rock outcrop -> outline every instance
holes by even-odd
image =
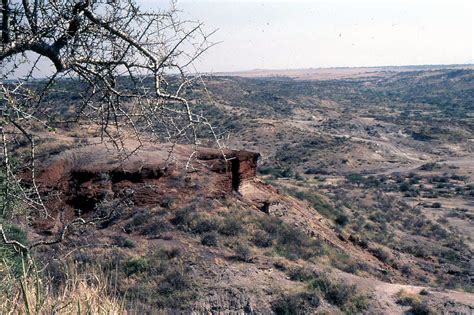
[[[146,144],[139,151],[125,158],[103,143],[67,150],[42,162],[37,177],[37,183],[42,192],[50,196],[45,199],[49,209],[52,209],[50,216],[55,217],[60,213],[63,221],[79,214],[84,215],[92,212],[101,201],[127,197],[138,207],[153,207],[163,202],[164,198],[171,195],[175,198],[185,198],[195,187],[188,189],[193,183],[205,184],[206,196],[220,196],[238,191],[245,180],[253,178],[256,174],[256,168],[259,154],[245,151],[206,149],[199,149],[195,155],[191,146],[175,146],[170,156],[171,145]],[[47,219],[40,222],[44,229],[50,228],[54,220]],[[188,166],[188,170],[186,166],[191,156],[195,157]]]

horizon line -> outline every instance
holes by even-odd
[[[461,63],[439,64],[417,64],[395,65],[377,65],[365,66],[361,65],[351,66],[329,66],[313,67],[291,68],[258,68],[239,70],[217,71],[206,71],[200,72],[203,74],[242,73],[248,72],[269,71],[290,71],[313,70],[322,70],[345,69],[361,69],[366,68],[370,69],[385,68],[398,68],[421,67],[458,67],[463,66],[474,67],[474,62],[469,62],[467,63]]]

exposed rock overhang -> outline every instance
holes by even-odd
[[[212,161],[215,163],[211,163],[211,169],[218,172],[231,174],[231,188],[235,191],[239,191],[240,185],[244,180],[253,178],[256,176],[257,164],[260,155],[259,153],[241,150],[231,150],[219,151],[206,149],[198,151],[198,159],[205,161]]]
[[[206,197],[214,197],[226,195],[239,190],[243,182],[256,176],[257,161],[260,155],[254,152],[230,150],[221,151],[214,149],[200,148],[194,156],[192,146],[175,146],[170,160],[169,157],[170,146],[150,144],[145,146],[139,151],[125,159],[121,158],[116,151],[109,149],[105,144],[96,144],[65,151],[48,159],[41,163],[37,173],[37,183],[43,193],[55,196],[46,199],[48,208],[52,209],[53,215],[60,212],[70,218],[79,214],[84,215],[95,210],[97,204],[103,200],[121,198],[127,195],[131,195],[131,201],[138,206],[147,206],[154,207],[160,204],[165,196],[171,194],[178,197],[184,194],[188,196],[204,191]],[[184,167],[192,154],[196,159],[192,162],[193,172],[187,173]],[[190,186],[190,181],[195,186]]]

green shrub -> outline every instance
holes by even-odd
[[[116,245],[123,248],[133,248],[136,246],[133,240],[129,239],[126,238],[120,235],[118,235],[112,238],[114,239]]]
[[[123,244],[123,247],[126,248],[135,248],[136,246],[134,241],[130,239],[126,239]]]
[[[402,290],[397,293],[396,298],[396,303],[405,306],[409,306],[412,308],[407,312],[414,315],[432,315],[437,314],[431,307],[421,300],[419,296],[413,293],[410,293]]]
[[[161,248],[157,250],[149,252],[146,257],[141,257],[128,259],[123,256],[112,257],[111,255],[107,255],[101,263],[105,269],[114,277],[116,277],[117,268],[124,276],[133,277],[133,281],[119,281],[114,288],[127,302],[140,304],[149,306],[156,309],[168,308],[178,310],[185,309],[196,297],[194,290],[195,285],[190,274],[190,269],[185,267],[189,264],[186,256],[183,256],[179,248],[172,247],[170,248]]]
[[[192,223],[196,218],[197,217],[196,208],[195,206],[189,206],[184,208],[177,210],[174,217],[171,221],[172,223],[182,229],[188,230],[190,227]]]
[[[163,218],[163,216],[152,212],[148,209],[141,209],[140,211],[135,213],[129,221],[124,225],[124,229],[126,233],[139,233],[143,235],[150,236],[154,236],[158,235],[163,232],[171,230],[173,227],[168,221]]]
[[[441,167],[436,163],[427,163],[422,165],[418,168],[421,170],[426,171],[434,171],[432,170],[437,169]]]
[[[328,301],[330,303],[339,306],[343,306],[347,304],[353,296],[357,295],[357,290],[354,285],[336,284],[331,284],[328,288],[324,295],[324,296]]]
[[[172,259],[177,258],[181,256],[181,250],[177,247],[173,247],[169,248],[162,248],[154,255],[156,258],[165,259]]]
[[[281,220],[277,218],[267,216],[260,218],[259,223],[260,228],[268,234],[269,239],[272,239],[275,246],[275,250],[276,254],[292,259],[297,259],[299,258],[308,259],[312,257],[320,256],[326,253],[326,248],[321,241],[311,238],[299,229],[294,227],[289,226]]]
[[[153,217],[149,210],[145,209],[143,209],[138,212],[134,213],[131,219],[124,227],[125,232],[130,233],[136,232],[137,231],[141,229],[146,223],[150,222],[150,221]]]
[[[332,252],[330,257],[331,265],[338,269],[349,273],[356,274],[360,270],[366,271],[370,270],[369,266],[365,262],[356,260],[346,253],[337,251],[338,252]]]
[[[210,232],[217,230],[219,226],[218,222],[214,219],[210,218],[198,218],[194,224],[191,228],[192,232],[200,234]]]
[[[424,295],[422,296],[430,295],[430,292],[426,289],[422,289],[419,293],[419,295]]]
[[[184,274],[178,270],[172,270],[164,276],[164,278],[161,282],[158,288],[158,291],[162,294],[169,294],[175,291],[180,291],[188,289],[190,285],[189,282]]]
[[[315,272],[307,268],[298,266],[298,267],[291,268],[288,272],[288,277],[289,275],[290,280],[304,282],[306,282],[314,279],[316,275]]]
[[[242,244],[238,244],[235,249],[236,258],[242,261],[247,262],[251,262],[253,257],[253,253],[251,249],[248,245]]]
[[[412,274],[412,269],[409,265],[405,264],[400,267],[400,271],[405,275],[408,276]]]
[[[155,217],[151,223],[147,224],[140,228],[140,232],[142,235],[151,236],[156,236],[163,232],[169,231],[173,228],[171,224],[167,221],[161,218],[157,217]]]
[[[321,293],[328,302],[340,308],[345,312],[349,314],[358,313],[368,308],[369,303],[369,298],[365,295],[358,293],[356,286],[347,284],[334,282],[324,276],[320,276],[310,280],[310,287]]]
[[[349,221],[349,219],[347,215],[344,214],[340,214],[336,217],[335,221],[337,224],[343,227],[347,225]]]
[[[321,241],[311,238],[307,235],[297,228],[286,226],[280,231],[277,240],[276,247],[277,253],[290,259],[296,259],[300,258],[307,259],[325,254],[326,250]]]
[[[308,191],[308,192],[293,190],[295,189],[286,189],[285,191],[290,194],[301,200],[304,200],[310,203],[313,208],[319,213],[324,216],[330,219],[335,220],[338,216],[343,214],[340,209],[335,209],[332,205],[325,201],[323,197],[317,193]]]
[[[7,264],[8,268],[15,274],[13,275],[19,276],[22,272],[22,256],[15,250],[13,246],[4,244],[1,240],[0,242],[0,267],[3,264]],[[25,231],[18,226],[13,224],[3,224],[3,228],[6,236],[8,240],[14,240],[20,242],[21,244],[28,245],[27,235]],[[0,273],[2,269],[0,268]],[[2,224],[1,220],[0,224]]]
[[[313,175],[317,174],[324,175],[329,175],[329,172],[326,170],[322,168],[315,167],[311,167],[307,169],[306,169],[304,173],[308,175]]]
[[[218,245],[218,235],[214,230],[213,232],[209,232],[204,234],[201,239],[201,244],[207,246],[213,247],[217,247]]]
[[[389,251],[381,247],[376,247],[378,248],[374,248],[370,249],[370,252],[377,258],[381,261],[385,263],[389,263],[391,259],[391,255]]]
[[[296,172],[295,171],[294,177],[296,180],[301,181],[305,179],[300,173]]]
[[[284,222],[280,219],[270,216],[263,216],[258,222],[260,228],[266,232],[274,239],[278,237],[279,233],[284,226],[285,226]]]
[[[403,289],[396,293],[396,303],[403,306],[413,306],[422,302],[420,298],[417,294],[408,292]]]
[[[434,315],[438,313],[431,307],[427,304],[423,302],[422,303],[418,303],[412,306],[409,312],[414,315]]]
[[[410,190],[411,189],[411,185],[409,183],[405,182],[403,182],[403,183],[399,185],[399,191],[402,192],[406,192]]]
[[[271,247],[273,244],[273,237],[268,233],[262,230],[257,230],[254,235],[252,239],[252,241],[256,246],[264,248]]]
[[[147,271],[149,268],[149,262],[144,258],[137,258],[129,260],[125,263],[124,270],[128,277],[129,276],[130,276],[137,273],[141,273]]]
[[[270,174],[274,173],[274,168],[267,166],[262,166],[258,168],[258,172],[262,175],[272,175]]]
[[[369,299],[366,295],[360,294],[357,290],[356,286],[333,281],[324,275],[315,272],[303,267],[297,267],[289,270],[288,273],[289,278],[294,281],[299,281],[308,283],[310,290],[315,293],[320,295],[330,303],[340,308],[345,312],[349,314],[358,313],[368,308]]]
[[[315,294],[305,292],[297,294],[284,296],[272,304],[272,309],[275,314],[280,315],[295,315],[312,313],[311,311],[316,308],[320,305],[320,301],[319,297]]]
[[[168,209],[172,208],[175,198],[172,196],[164,196],[160,202],[160,206],[163,208]]]
[[[231,216],[227,216],[223,221],[220,227],[219,228],[219,233],[220,233],[227,236],[235,236],[241,234],[244,230],[242,223],[241,223],[239,218]]]
[[[295,174],[291,168],[284,168],[267,166],[263,166],[259,168],[258,167],[258,172],[263,175],[270,175],[274,178],[289,178],[294,177]]]
[[[356,184],[358,186],[364,182],[364,178],[361,174],[353,173],[352,174],[348,174],[346,177],[347,181],[350,183]]]

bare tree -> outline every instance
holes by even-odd
[[[52,129],[65,120],[55,119],[51,98],[57,93],[69,93],[61,82],[69,82],[68,87],[75,87],[77,96],[74,102],[75,115],[68,122],[96,124],[101,136],[113,142],[117,149],[124,150],[124,136],[132,134],[141,145],[143,135],[151,135],[156,141],[167,142],[187,141],[198,145],[200,141],[199,131],[204,126],[217,145],[221,147],[221,140],[207,120],[200,114],[193,112],[188,88],[202,79],[195,73],[194,62],[213,45],[208,39],[210,34],[205,33],[201,23],[181,19],[173,1],[168,9],[157,12],[142,11],[133,0],[2,0],[0,61],[1,65],[0,102],[1,169],[2,215],[11,210],[17,197],[30,208],[47,213],[35,180],[35,142],[39,136],[32,131],[39,126]],[[12,161],[16,144],[22,140],[29,148],[29,157],[19,164]],[[34,80],[38,64],[48,62],[53,70],[49,77],[41,81]],[[30,184],[26,187],[18,177],[19,172],[25,173],[26,168],[31,177]],[[23,77],[17,77],[18,69],[29,69]],[[10,242],[1,229],[4,242]]]

